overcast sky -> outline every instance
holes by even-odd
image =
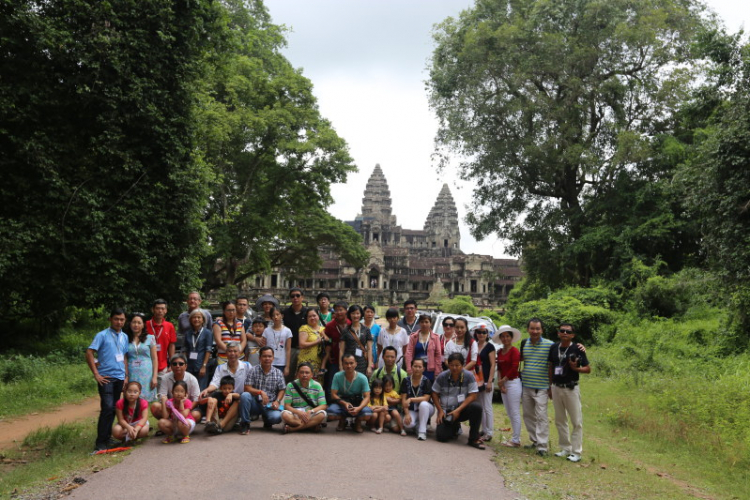
[[[366,182],[378,162],[381,166],[388,182],[398,223],[405,229],[421,229],[443,183],[449,183],[461,220],[461,248],[468,253],[489,254],[499,258],[507,255],[504,242],[492,236],[480,242],[474,241],[464,220],[472,192],[470,184],[458,180],[455,172],[438,173],[431,158],[437,121],[429,109],[425,87],[427,61],[433,49],[431,32],[434,25],[472,5],[471,0],[265,0],[274,22],[288,27],[286,57],[312,81],[321,112],[348,143],[359,172],[350,175],[346,184],[332,186],[335,202],[328,210],[339,219],[352,220],[360,211]],[[707,4],[718,13],[732,31],[750,26],[750,0],[710,0]]]

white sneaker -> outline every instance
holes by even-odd
[[[568,451],[563,450],[554,454],[554,456],[559,457],[567,457],[571,455],[572,454]]]
[[[576,454],[570,454],[567,458],[569,461],[573,462],[577,462],[581,461],[582,457],[580,455]]]
[[[425,441],[427,439],[426,434],[427,433],[419,433],[417,439],[421,441]]]

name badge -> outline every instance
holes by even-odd
[[[132,366],[135,367],[140,367],[142,362],[141,360],[133,360],[132,362]]]
[[[161,346],[162,348],[161,344],[157,344],[156,347],[157,352],[160,352],[161,350]]]
[[[124,355],[120,353],[117,353],[115,357],[117,362],[124,362]]]
[[[355,356],[360,357],[362,357],[362,353],[363,354],[361,349],[357,348],[356,350],[355,348]]]
[[[191,352],[189,355],[189,359],[192,360],[197,360],[198,358],[198,352]]]
[[[563,375],[563,367],[561,366],[556,366],[554,370],[554,374],[557,375]]]
[[[458,393],[457,398],[458,403],[461,403],[465,401],[465,395],[463,394],[459,394]]]

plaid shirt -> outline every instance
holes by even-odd
[[[250,371],[246,380],[245,385],[249,385],[255,389],[259,389],[265,392],[271,401],[275,400],[279,391],[284,390],[286,386],[283,373],[275,367],[271,367],[270,371],[266,374],[260,365],[255,365]]]

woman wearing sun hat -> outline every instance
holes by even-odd
[[[522,390],[521,381],[519,377],[520,353],[518,349],[512,345],[520,341],[521,335],[520,331],[507,325],[503,325],[496,331],[503,348],[497,350],[497,365],[499,372],[498,386],[501,392],[503,403],[511,423],[512,437],[510,441],[503,442],[502,445],[510,447],[520,447],[521,418],[520,409]]]

